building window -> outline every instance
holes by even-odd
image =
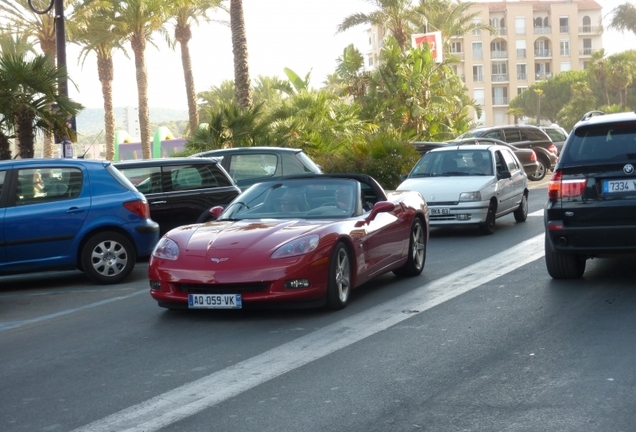
[[[526,58],[526,41],[524,40],[517,40],[516,43],[516,54],[517,58]]]
[[[474,27],[475,26],[481,26],[482,24],[482,23],[481,19],[474,19],[472,23]],[[481,35],[481,29],[475,28],[472,30],[472,34],[477,36]]]
[[[473,53],[473,59],[483,59],[483,52],[482,43],[480,42],[473,42],[472,45],[473,50],[472,55]]]
[[[560,33],[569,33],[569,17],[565,16],[559,18],[559,29]]]
[[[561,62],[560,67],[560,71],[563,72],[570,71],[571,69],[571,63],[569,62]]]
[[[485,100],[484,89],[483,88],[481,89],[474,89],[474,97],[476,104],[484,106],[483,105],[485,104]]]
[[[452,53],[459,53],[463,52],[462,49],[462,45],[460,41],[455,41],[457,42],[451,42],[450,47],[451,54]]]
[[[583,55],[591,55],[592,53],[592,40],[588,38],[584,38],[583,41]]]
[[[476,82],[483,82],[484,80],[483,69],[483,65],[474,65],[473,68],[473,81]]]
[[[590,33],[591,31],[591,18],[588,16],[584,16],[582,20],[583,25],[582,30],[583,33]]]
[[[526,89],[527,91],[527,87],[518,87],[517,90],[517,96],[521,95]]]
[[[515,20],[515,34],[518,35],[526,35],[525,17],[516,17]]]
[[[570,56],[570,44],[569,40],[561,40],[560,43],[560,55],[563,56]]]
[[[492,89],[492,93],[493,105],[507,105],[508,103],[508,96],[507,87],[493,87]]]
[[[527,81],[527,65],[525,64],[517,64],[517,80],[523,81]]]

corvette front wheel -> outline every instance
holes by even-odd
[[[344,308],[347,304],[350,296],[351,288],[351,267],[349,251],[343,243],[338,243],[335,247],[330,259],[329,270],[329,275],[326,302],[328,308],[336,310]]]

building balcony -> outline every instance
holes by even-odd
[[[534,26],[533,31],[535,35],[544,34],[550,34],[552,33],[552,29],[551,26],[546,26],[548,27],[535,27]]]
[[[541,72],[535,74],[535,79],[538,81],[545,80],[550,78],[554,75],[550,72],[545,72],[547,73]]]
[[[527,74],[525,73],[517,73],[517,80],[520,81],[527,81]]]
[[[535,49],[534,52],[534,56],[537,57],[552,57],[552,53],[550,49]]]
[[[492,82],[504,82],[509,81],[509,75],[507,74],[492,74],[491,77]]]
[[[579,50],[579,55],[582,56],[590,56],[594,54],[596,52],[601,51],[598,49],[586,48],[582,48],[584,49]]]
[[[496,28],[497,32],[499,32],[495,35],[494,33],[493,36],[504,36],[508,34],[507,29],[506,27],[502,27],[500,28]]]
[[[518,49],[517,48],[516,53],[517,58],[526,58],[526,49]]]
[[[473,82],[484,82],[484,76],[482,75],[473,75]]]
[[[450,54],[454,57],[458,58],[460,61],[464,61],[465,59],[465,53],[463,52],[451,52]]]
[[[566,34],[570,32],[570,27],[568,26],[560,26],[559,28],[559,32],[562,34]]]
[[[583,34],[588,35],[593,34],[595,35],[602,34],[603,30],[603,26],[594,26],[588,25],[586,26],[582,26],[578,28],[578,30],[579,34]]]
[[[473,59],[478,60],[484,59],[483,58],[483,51],[479,50],[481,51],[473,51]]]
[[[499,59],[508,58],[508,51],[500,50],[493,50],[495,51],[491,51],[491,58],[495,59]]]
[[[508,105],[508,97],[499,96],[493,98],[493,104],[494,106],[501,105]]]

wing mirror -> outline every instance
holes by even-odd
[[[394,211],[395,207],[394,203],[386,201],[380,201],[375,204],[372,209],[368,216],[364,219],[356,222],[355,227],[361,227],[368,224],[375,219],[378,213],[390,212]]]

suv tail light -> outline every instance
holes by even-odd
[[[548,147],[548,151],[549,151],[555,155],[558,155],[558,150],[554,144],[550,144]]]
[[[536,162],[537,160],[536,154],[533,150],[532,153],[530,156],[530,161],[532,162]]]
[[[131,201],[123,203],[123,206],[128,210],[134,214],[140,217],[145,219],[150,218],[150,214],[149,205],[146,200],[134,200],[136,201]]]
[[[549,199],[574,198],[582,195],[587,183],[587,179],[562,180],[562,172],[557,169],[552,175],[548,184],[548,195]]]

